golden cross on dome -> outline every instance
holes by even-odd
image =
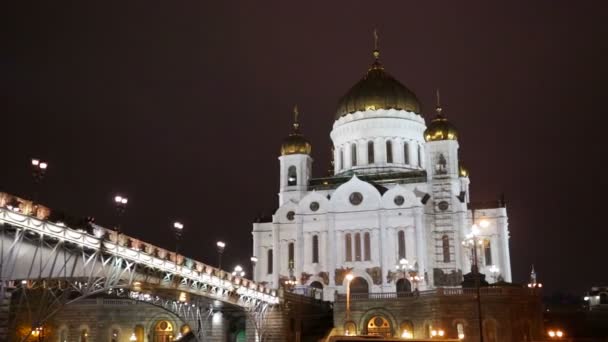
[[[299,117],[299,113],[297,104],[295,105],[294,106],[293,112],[294,114],[294,119],[293,126],[296,131],[299,127],[299,123],[298,121]]]
[[[378,32],[377,28],[374,28],[373,34],[374,40],[374,49],[373,54],[376,59],[378,59],[380,54],[379,49],[379,45],[378,43],[379,39]]]
[[[440,93],[438,87],[436,90],[436,111],[438,115],[441,115],[442,109],[440,102]]]

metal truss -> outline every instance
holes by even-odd
[[[107,239],[104,231],[94,235],[79,231],[0,208],[0,298],[6,298],[8,291],[13,298],[11,311],[13,320],[7,324],[14,326],[18,319],[24,320],[34,328],[41,326],[66,305],[81,299],[100,294],[130,298],[161,307],[173,313],[189,325],[199,340],[203,340],[209,319],[214,310],[209,300],[218,300],[243,309],[259,321],[268,306],[278,303],[278,299],[274,293],[270,294],[266,291],[258,291],[258,284],[240,279],[223,279],[211,273],[203,273],[150,255]]]

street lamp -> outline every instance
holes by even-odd
[[[256,278],[256,274],[255,271],[256,265],[258,261],[258,258],[256,256],[252,256],[250,259],[252,267],[252,277],[255,282]]]
[[[120,233],[121,229],[121,219],[126,209],[126,206],[128,202],[128,198],[125,197],[120,195],[116,195],[114,198],[115,209],[116,209],[118,216],[118,224],[116,228],[116,232]]]
[[[48,168],[48,163],[35,158],[31,160],[32,174],[35,186],[33,200],[36,201],[38,196],[39,185],[43,180],[45,175]]]
[[[351,282],[354,278],[353,274],[350,273],[345,276],[347,282],[346,287],[347,285],[346,292],[347,297],[346,304],[346,320],[349,321],[350,319],[350,284]]]
[[[480,293],[480,284],[482,275],[480,274],[479,269],[477,251],[478,246],[484,242],[478,239],[480,233],[479,227],[485,228],[489,227],[489,222],[486,220],[481,220],[477,225],[475,218],[475,211],[472,209],[472,221],[471,232],[467,234],[466,239],[463,243],[463,246],[472,246],[472,256],[473,258],[471,268],[471,273],[474,278],[474,284],[476,291],[477,308],[479,328],[480,342],[483,342],[483,328]]]
[[[129,340],[130,341],[137,341],[137,338],[134,332],[133,332],[130,337]]]
[[[548,336],[552,339],[562,339],[565,335],[565,333],[561,330],[560,329],[554,330],[552,329],[547,332]]]
[[[243,277],[245,276],[245,272],[244,272],[242,267],[240,265],[236,265],[232,273],[233,276]]]
[[[398,264],[395,265],[397,272],[402,272],[402,277],[410,281],[414,282],[416,292],[418,289],[418,282],[422,281],[422,277],[418,276],[417,263],[413,264],[409,263],[408,259],[403,258],[400,259]]]
[[[218,267],[221,271],[222,263],[222,255],[226,246],[226,244],[222,241],[217,241],[216,246],[217,246],[218,256]]]
[[[173,223],[173,230],[175,235],[176,241],[176,246],[175,250],[176,256],[176,264],[177,262],[177,255],[179,251],[179,243],[181,239],[184,227],[185,226],[181,223],[176,221],[176,222]]]

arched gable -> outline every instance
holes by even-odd
[[[297,212],[298,206],[295,202],[291,201],[288,201],[276,210],[273,216],[273,222],[276,223],[295,223],[295,215],[293,220],[288,219],[288,214],[289,212],[293,212],[294,214]]]
[[[328,199],[324,196],[316,191],[312,191],[301,199],[297,206],[297,210],[296,213],[307,214],[324,214],[329,211],[330,203]],[[315,201],[319,207],[314,211],[315,206],[311,206]]]
[[[423,205],[413,192],[397,184],[382,195],[381,206],[382,208],[391,209],[405,209],[417,207],[421,207]],[[402,196],[402,200],[397,197]]]
[[[332,194],[330,202],[331,211],[337,212],[360,211],[375,210],[380,208],[381,199],[381,195],[377,189],[372,185],[359,179],[355,174],[354,176],[347,182],[339,186],[333,194]],[[358,204],[356,203],[360,200]]]

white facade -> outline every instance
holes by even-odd
[[[392,109],[372,109],[344,115],[336,120],[330,135],[334,145],[334,177],[311,179],[312,158],[306,154],[289,154],[280,157],[280,178],[279,205],[270,222],[253,223],[253,253],[258,259],[254,279],[259,282],[266,282],[276,288],[285,280],[294,278],[302,285],[323,286],[326,299],[332,300],[334,291],[345,292],[345,274],[350,273],[367,281],[369,292],[396,292],[397,280],[417,275],[423,279],[409,286],[421,290],[439,287],[459,286],[463,275],[471,270],[471,249],[462,243],[472,231],[473,213],[469,208],[469,177],[459,169],[457,140],[424,141],[425,121],[420,115],[409,111]],[[479,226],[478,260],[481,272],[487,275],[490,281],[501,278],[511,282],[508,223],[505,205],[475,210],[475,221]],[[396,266],[404,257],[412,267],[406,272],[396,271]]]

